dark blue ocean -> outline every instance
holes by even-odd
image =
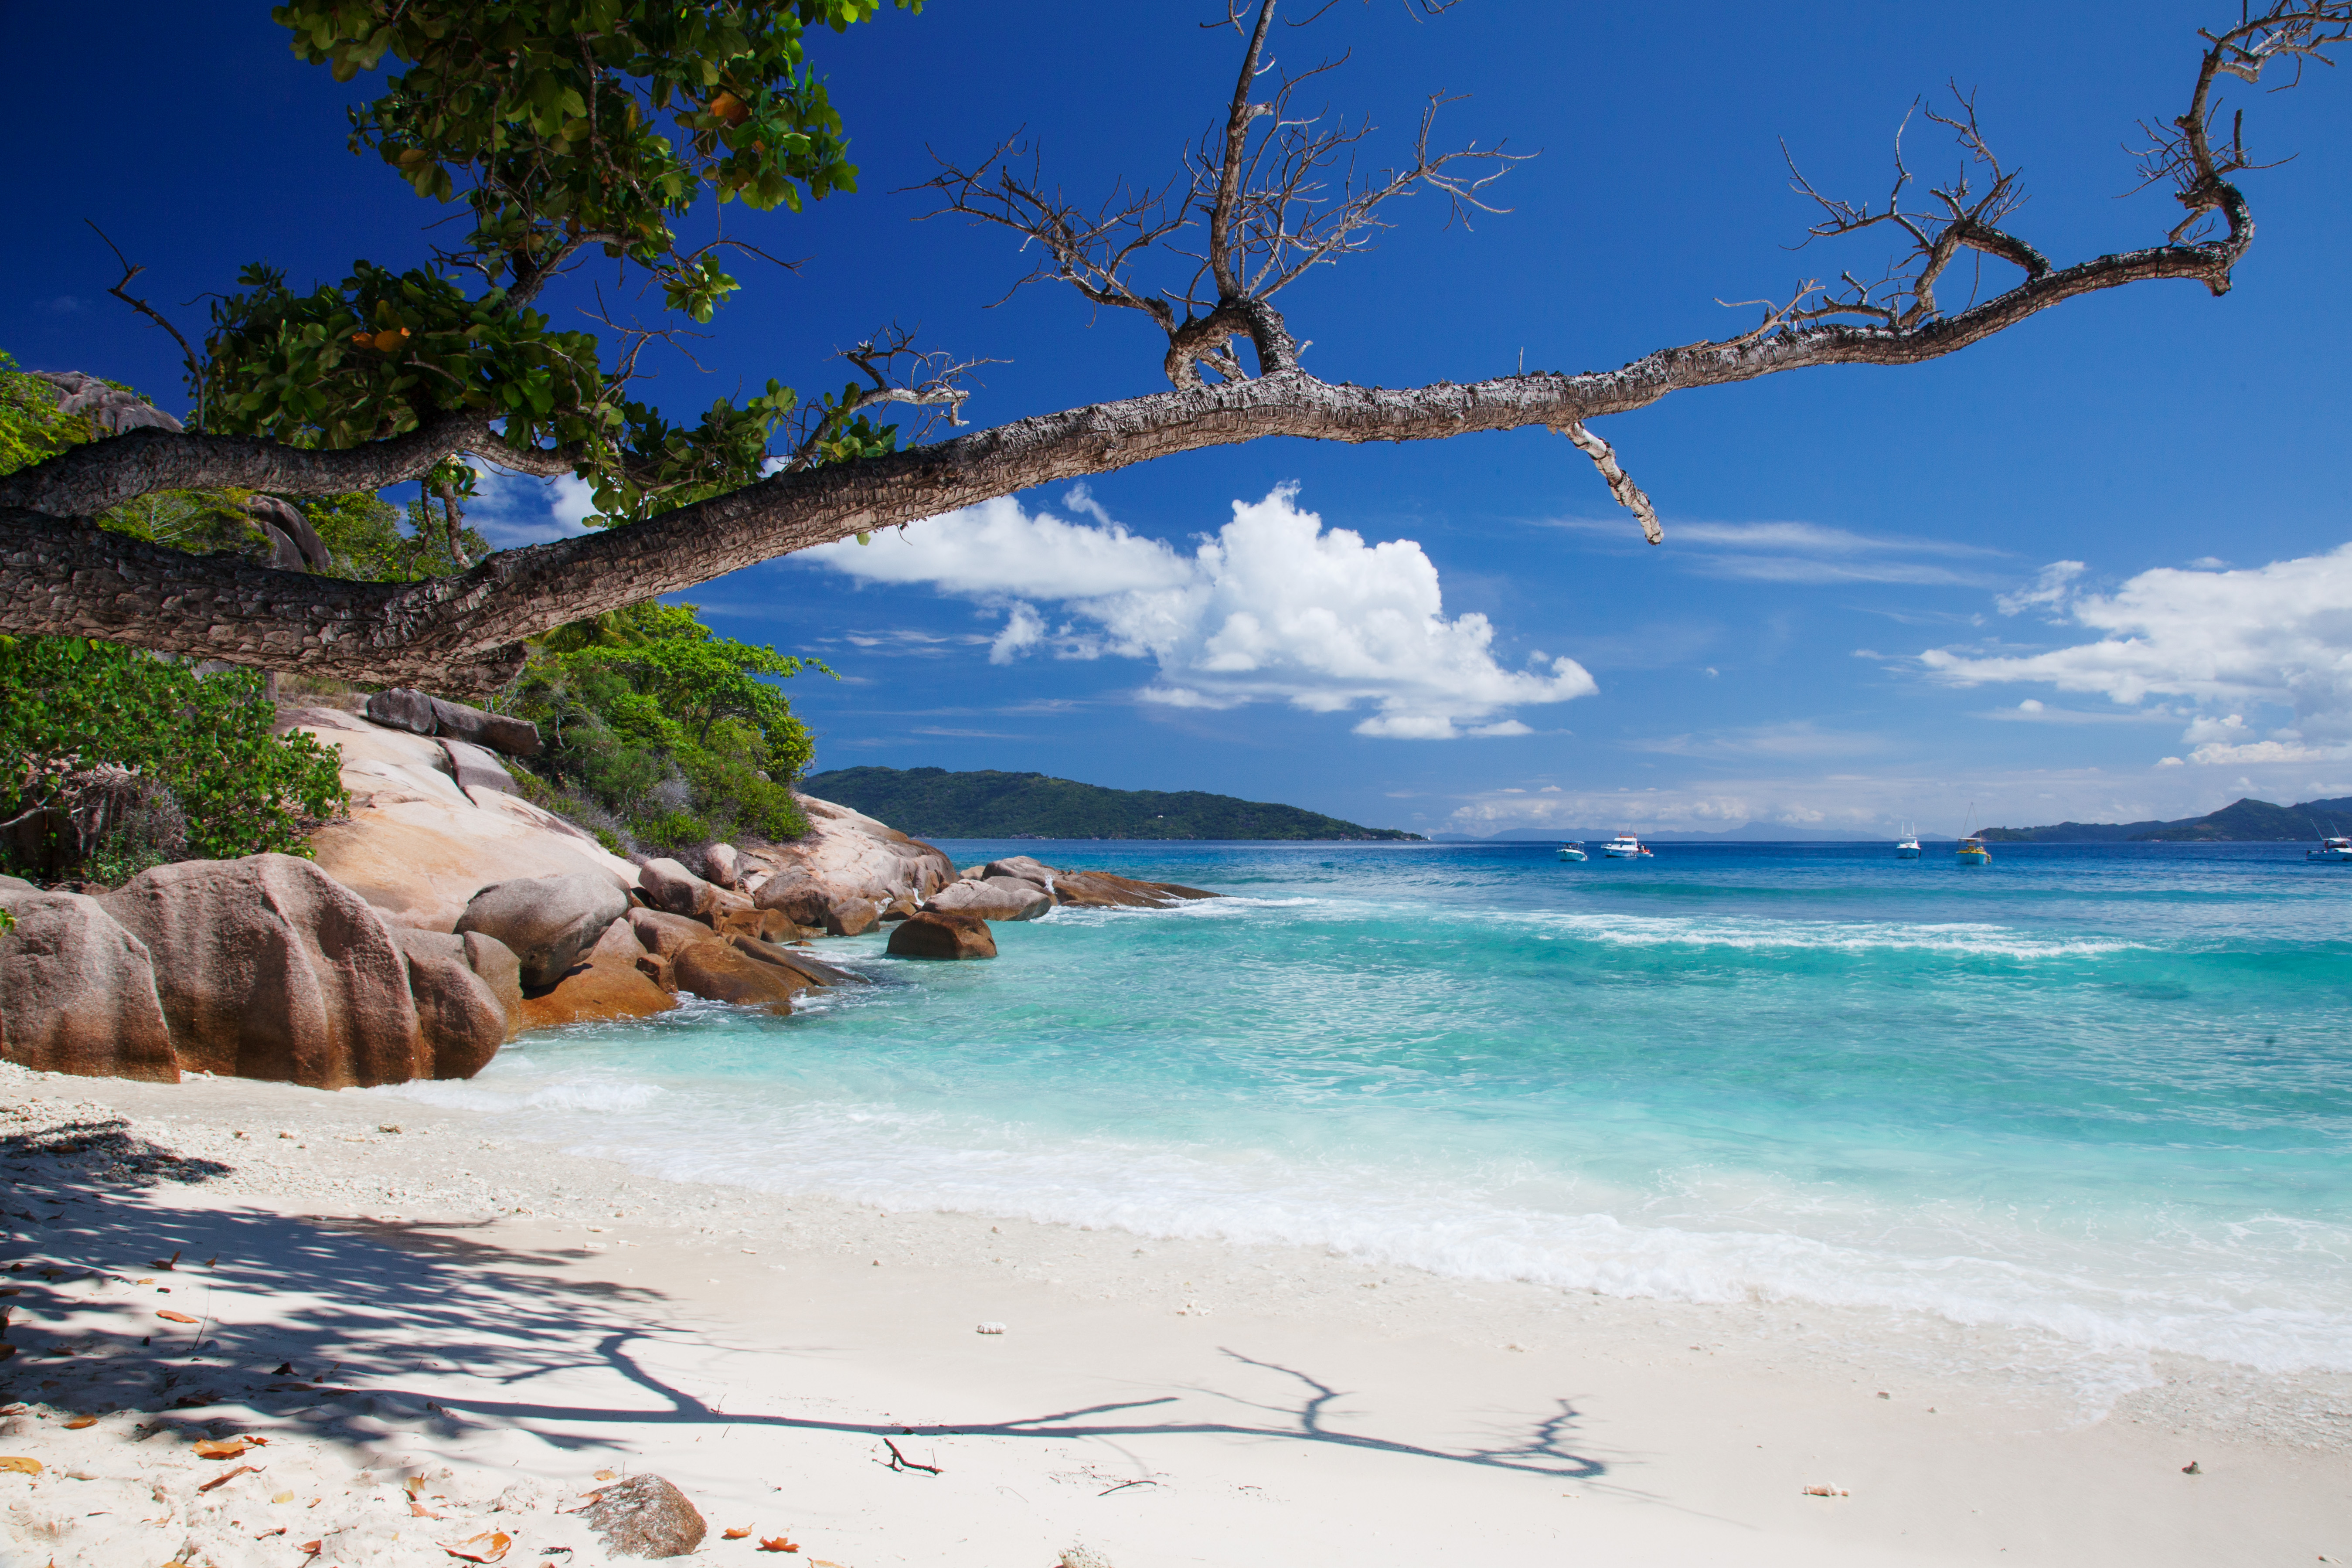
[[[1961,868],[1947,848],[1905,863],[1886,846],[1661,846],[1650,861],[1560,864],[1549,846],[1023,844],[947,844],[961,863],[1004,853],[1203,887],[1230,896],[1163,913],[1066,911],[997,929],[999,961],[948,966],[888,960],[877,936],[825,945],[878,983],[822,996],[787,1020],[700,1004],[648,1023],[579,1027],[513,1045],[476,1081],[416,1090],[516,1118],[517,1129],[670,1177],[1179,1235],[1314,1244],[1443,1272],[1696,1300],[1808,1300],[2024,1329],[2099,1352],[2179,1350],[2281,1372],[2352,1363],[2352,867],[2306,865],[2301,846],[1997,846],[1992,866]]]

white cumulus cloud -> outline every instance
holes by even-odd
[[[1140,696],[1170,706],[1215,710],[1275,700],[1310,712],[1369,710],[1355,732],[1400,740],[1528,734],[1509,710],[1568,700],[1597,690],[1587,670],[1565,657],[1508,669],[1496,660],[1493,625],[1480,613],[1445,616],[1438,570],[1413,541],[1374,542],[1298,508],[1296,486],[1281,486],[1256,502],[1234,502],[1232,521],[1188,553],[1124,529],[1082,485],[1065,498],[1068,509],[1097,520],[1077,523],[1003,498],[917,522],[861,547],[848,541],[803,552],[802,555],[868,582],[921,585],[1007,609],[1007,623],[990,650],[996,663],[1043,651],[1063,658],[1150,658],[1159,671]],[[1059,606],[1055,626],[1037,610],[1042,603]]]
[[[2243,570],[2158,569],[2140,574],[2109,595],[2074,593],[2082,564],[2061,561],[2045,569],[2034,587],[1999,602],[2006,614],[2034,606],[2063,611],[2067,621],[2100,634],[2095,639],[2040,653],[1980,655],[1948,648],[1928,650],[1917,658],[1933,678],[1957,686],[2011,681],[2044,684],[2063,691],[2100,694],[2128,707],[2157,698],[2173,699],[2190,711],[2182,740],[2192,744],[2191,762],[2233,765],[2341,760],[2352,753],[2352,543],[2328,552]],[[2243,711],[2262,706],[2292,710],[2296,726],[2257,738]]]

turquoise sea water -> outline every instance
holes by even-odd
[[[825,944],[879,983],[824,996],[787,1020],[698,1005],[657,1021],[573,1028],[510,1047],[478,1080],[419,1091],[528,1118],[533,1133],[679,1179],[1185,1235],[1323,1245],[1444,1272],[1710,1301],[1757,1298],[1912,1310],[2050,1333],[2092,1351],[2181,1350],[2281,1372],[2352,1364],[2352,868],[2305,865],[2300,846],[2000,846],[1990,868],[1957,868],[1948,851],[1902,863],[1887,846],[1662,846],[1652,861],[1559,864],[1550,847],[1042,844],[949,844],[960,864],[1004,853],[1209,888],[1232,896],[1164,913],[1067,911],[998,929],[998,962],[948,965],[887,960],[879,937]]]

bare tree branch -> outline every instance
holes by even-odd
[[[1045,258],[1022,282],[1065,281],[1095,305],[1134,310],[1150,316],[1168,336],[1162,371],[1178,389],[1200,384],[1202,368],[1229,382],[1248,374],[1231,344],[1238,335],[1250,337],[1260,376],[1294,369],[1303,350],[1270,300],[1307,271],[1368,248],[1387,221],[1378,215],[1385,203],[1424,188],[1444,193],[1457,222],[1474,212],[1498,212],[1480,194],[1524,156],[1475,147],[1436,152],[1432,140],[1436,112],[1452,99],[1433,97],[1425,107],[1410,163],[1373,174],[1359,174],[1354,152],[1376,128],[1294,109],[1300,89],[1345,62],[1331,59],[1294,76],[1280,74],[1265,47],[1279,0],[1258,0],[1246,21],[1242,0],[1230,0],[1223,22],[1246,39],[1234,86],[1222,118],[1184,157],[1184,199],[1171,202],[1176,185],[1133,191],[1123,188],[1090,214],[1045,184],[1035,152],[1010,141],[972,169],[946,162],[928,185],[943,197],[940,209],[1013,229]],[[1156,251],[1191,259],[1195,267],[1184,288],[1149,289],[1135,280],[1134,270]],[[1178,241],[1196,226],[1202,233],[1190,250]],[[1421,0],[1431,16],[1446,7],[1440,0]],[[1031,169],[1016,174],[1012,164],[1024,154]],[[1269,76],[1276,78],[1270,95],[1256,96]],[[1328,4],[1293,26],[1316,20]]]
[[[194,414],[196,426],[201,429],[205,425],[205,396],[201,361],[178,328],[151,304],[128,293],[127,287],[145,268],[131,262],[121,250],[93,221],[84,220],[114,254],[123,268],[122,279],[108,289],[109,293],[142,314],[167,331],[180,346],[196,401]]]
[[[792,454],[782,471],[797,472],[823,461],[823,448],[864,411],[882,405],[907,405],[923,412],[911,441],[919,444],[942,426],[962,427],[961,410],[972,389],[962,384],[970,372],[981,365],[1005,362],[991,359],[956,361],[944,352],[917,350],[913,331],[894,325],[835,356],[854,365],[868,379],[870,386],[850,388],[822,405],[806,406],[795,427]]]
[[[1611,444],[1580,422],[1571,422],[1560,427],[1560,433],[1590,458],[1619,503],[1635,515],[1642,526],[1647,542],[1654,546],[1664,542],[1663,528],[1648,495],[1633,482],[1620,465]]]

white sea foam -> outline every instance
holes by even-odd
[[[1817,950],[1848,952],[1913,952],[2023,959],[2086,956],[2125,951],[2138,944],[2106,939],[2053,940],[1985,922],[1922,923],[1810,921],[1537,911],[1496,918],[1533,925],[1579,939],[1634,947],[1678,944],[1749,950],[1774,949]]]
[[[1540,1206],[1495,1194],[1490,1173],[1397,1170],[1284,1158],[1261,1151],[1161,1145],[1102,1138],[1041,1140],[1021,1130],[853,1101],[790,1101],[769,1091],[719,1098],[597,1078],[542,1079],[535,1070],[480,1087],[408,1085],[400,1093],[528,1116],[527,1132],[666,1178],[830,1196],[892,1210],[935,1208],[1243,1244],[1300,1244],[1464,1279],[1525,1281],[1618,1296],[1702,1302],[1781,1301],[1927,1314],[1966,1325],[2036,1331],[2079,1348],[2090,1360],[2081,1376],[2121,1389],[2113,1357],[2173,1351],[2280,1372],[2352,1367],[2352,1299],[2294,1264],[2314,1248],[2341,1257],[2352,1234],[2326,1223],[2271,1219],[2196,1234],[2085,1235],[1956,1203],[1911,1212],[1879,1211],[1851,1196],[1748,1181],[1703,1183],[1672,1194],[1559,1190]]]

